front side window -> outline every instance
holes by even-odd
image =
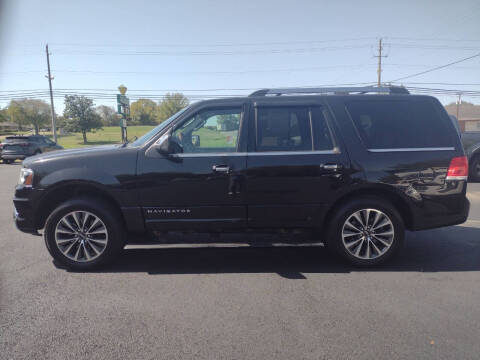
[[[365,100],[349,102],[346,106],[360,137],[368,149],[391,149],[414,148],[427,148],[448,147],[452,146],[451,130],[455,130],[438,115],[432,103],[427,100],[409,101],[391,101]]]
[[[237,147],[242,111],[241,107],[236,108],[229,108],[209,109],[201,111],[190,117],[174,130],[172,138],[182,149],[184,153],[234,152],[236,151]]]

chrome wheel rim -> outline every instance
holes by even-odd
[[[103,221],[95,215],[86,211],[73,211],[61,218],[58,222],[55,229],[55,240],[58,248],[62,254],[71,260],[78,262],[88,262],[97,258],[105,251],[108,240],[108,231]]]
[[[345,248],[349,254],[359,259],[368,260],[377,258],[385,254],[392,246],[394,239],[394,227],[390,218],[384,213],[376,209],[361,209],[350,215],[346,220],[342,228],[342,241]]]

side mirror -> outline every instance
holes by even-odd
[[[171,129],[161,136],[158,143],[155,147],[158,153],[168,158],[173,158],[172,155],[177,153],[181,153],[184,151],[183,150],[180,145],[175,142],[172,138],[172,129]]]
[[[173,153],[172,144],[172,138],[171,140],[172,135],[172,131],[170,129],[168,132],[161,136],[157,145],[156,144],[156,149],[160,154],[165,155],[169,155]]]

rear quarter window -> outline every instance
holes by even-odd
[[[434,106],[429,100],[404,101],[368,100],[347,102],[346,107],[348,112],[360,137],[368,149],[428,148],[453,147],[451,132],[455,130],[437,111]]]

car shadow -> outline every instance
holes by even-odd
[[[405,245],[400,254],[386,264],[373,268],[359,268],[347,264],[322,247],[258,248],[254,247],[234,248],[214,248],[143,250],[127,250],[112,264],[95,271],[102,273],[144,272],[152,275],[183,274],[259,273],[275,273],[287,279],[306,279],[306,274],[317,273],[383,272],[443,272],[480,271],[480,228],[460,226],[411,233],[407,233]],[[62,267],[56,263],[56,267]]]

